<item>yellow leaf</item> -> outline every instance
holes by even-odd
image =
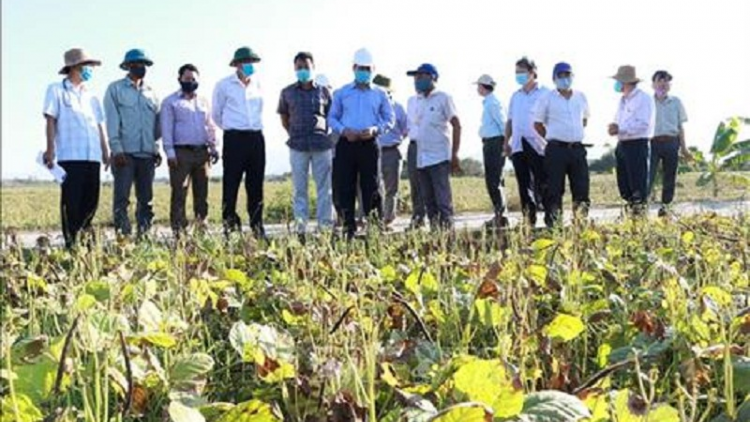
[[[493,412],[482,404],[478,403],[460,403],[442,411],[427,421],[430,422],[491,422],[493,419]]]
[[[467,362],[460,366],[453,376],[455,390],[464,395],[470,400],[485,404],[493,409],[495,417],[508,418],[519,414],[523,407],[524,394],[522,389],[517,389],[502,362],[496,359],[490,360],[472,358]]]
[[[571,341],[580,335],[584,331],[585,327],[581,319],[578,317],[565,314],[558,314],[552,322],[544,328],[545,333],[550,337],[559,339],[565,342]]]

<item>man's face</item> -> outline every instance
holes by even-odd
[[[180,82],[199,82],[199,75],[198,73],[191,70],[187,70],[179,77]]]
[[[564,71],[566,72],[559,72],[557,75],[557,79],[568,78],[569,78],[573,75],[572,74],[571,72]]]
[[[529,71],[529,70],[522,66],[516,66],[515,70],[515,74],[517,75],[524,74],[528,74],[529,81],[530,80],[531,80],[535,78],[535,77],[534,73]]]
[[[295,71],[300,70],[313,70],[314,66],[313,62],[309,59],[296,59],[294,65]]]
[[[374,69],[370,66],[366,66],[354,65],[354,71],[372,72],[373,70]]]
[[[657,80],[653,82],[653,87],[655,91],[662,91],[666,93],[670,91],[671,85],[671,81],[667,78],[658,78]]]

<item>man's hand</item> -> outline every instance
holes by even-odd
[[[509,142],[504,142],[503,147],[503,153],[505,157],[510,157],[512,154],[512,150],[510,146]]]
[[[680,150],[680,154],[685,161],[691,162],[695,160],[694,156],[693,155],[686,147],[682,146],[681,146]]]
[[[179,164],[177,159],[176,157],[174,158],[168,158],[167,163],[169,168],[171,169],[175,169],[177,168]]]
[[[618,134],[619,132],[619,126],[615,123],[611,123],[608,127],[608,133],[610,136],[614,136]]]
[[[452,157],[451,164],[451,169],[453,174],[460,174],[462,171],[460,165],[460,161],[457,155],[454,154]]]
[[[107,171],[109,170],[110,164],[110,155],[109,151],[106,151],[106,150],[102,152],[102,163],[104,166],[104,170]]]
[[[55,156],[55,152],[51,149],[47,149],[43,155],[43,159],[44,163],[48,169],[52,169],[54,165]]]
[[[159,167],[160,166],[162,162],[162,158],[160,154],[159,153],[155,153],[154,156],[154,165],[155,167]]]
[[[218,152],[217,152],[215,148],[211,148],[209,152],[209,160],[212,165],[214,165],[218,163],[220,157]]]
[[[373,126],[362,130],[360,133],[360,139],[364,139],[367,140],[375,138],[377,135],[377,127]]]
[[[119,153],[117,154],[113,154],[112,157],[111,161],[113,166],[118,168],[126,166],[128,164],[128,160],[127,156],[123,153]]]
[[[342,135],[350,142],[354,142],[359,140],[360,138],[360,132],[357,132],[347,128],[343,131]]]

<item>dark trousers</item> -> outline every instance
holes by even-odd
[[[673,200],[675,191],[677,168],[678,170],[680,142],[676,136],[673,140],[665,141],[651,141],[649,193],[653,187],[659,165],[661,162],[662,176],[662,188],[661,201],[663,205],[669,205]]]
[[[426,215],[426,210],[420,187],[419,178],[419,172],[417,166],[417,143],[415,140],[411,140],[408,146],[407,155],[407,169],[409,181],[412,207],[412,221],[418,224],[422,223]]]
[[[488,138],[483,138],[483,152],[484,174],[486,188],[492,202],[494,213],[498,216],[504,214],[506,208],[504,188],[505,184],[502,172],[505,162],[505,158],[503,154],[504,136]]]
[[[587,152],[581,143],[569,144],[551,139],[546,146],[544,161],[547,174],[547,200],[545,218],[545,222],[548,227],[552,226],[559,220],[562,213],[562,199],[565,188],[565,178],[568,178],[572,195],[574,213],[587,213],[590,202],[589,194],[590,186],[589,172],[587,160]]]
[[[148,232],[151,226],[153,218],[153,183],[155,171],[155,160],[153,156],[140,157],[128,154],[126,164],[122,166],[112,166],[114,180],[113,209],[115,230],[124,235],[131,235],[131,223],[128,215],[131,187],[135,184],[136,203],[136,219],[139,235]]]
[[[530,145],[526,139],[522,139],[522,150],[513,154],[511,157],[517,181],[522,210],[524,215],[531,226],[535,226],[537,219],[537,212],[542,206],[548,212],[546,203],[547,193],[546,195],[547,186],[546,175],[544,163],[544,156],[537,153],[535,149]]]
[[[430,227],[433,231],[439,227],[449,229],[453,227],[453,214],[452,193],[450,183],[451,164],[448,160],[441,163],[419,169],[419,183],[427,214],[430,221]]]
[[[263,218],[263,189],[266,159],[265,154],[265,140],[261,131],[250,131],[228,130],[224,132],[222,157],[223,165],[222,200],[222,217],[225,231],[241,231],[241,220],[236,211],[237,197],[240,185],[244,175],[247,200],[247,210],[250,221],[250,226],[255,234],[264,235]]]
[[[186,228],[188,224],[185,209],[185,204],[189,188],[192,184],[193,204],[193,212],[197,222],[204,222],[208,213],[208,204],[207,200],[210,165],[209,151],[206,147],[187,147],[175,146],[177,165],[169,170],[171,190],[170,213],[170,221],[173,231],[177,233]]]
[[[62,161],[58,163],[67,174],[62,186],[60,205],[62,229],[66,247],[70,248],[75,244],[78,234],[81,230],[89,230],[98,206],[100,190],[100,163],[88,161]]]
[[[362,209],[366,218],[374,216],[379,220],[382,216],[382,202],[379,189],[379,159],[380,153],[379,148],[375,140],[351,142],[342,137],[337,143],[334,168],[336,166],[334,185],[336,185],[339,205],[344,221],[344,230],[347,236],[353,236],[356,231],[356,223],[355,208],[357,192],[357,180],[362,194]]]
[[[618,186],[621,198],[628,202],[629,205],[638,205],[646,203],[647,199],[649,171],[649,147],[647,139],[638,139],[636,140],[619,141],[615,150],[617,168],[616,169]]]

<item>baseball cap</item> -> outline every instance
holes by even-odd
[[[572,73],[572,69],[571,65],[565,62],[559,62],[554,66],[553,73],[553,79],[557,77],[557,75],[564,72],[568,72]]]
[[[493,78],[490,75],[486,74],[482,74],[474,84],[483,85],[493,86],[493,88],[496,84],[496,83]]]
[[[427,74],[432,75],[434,79],[437,79],[439,75],[437,70],[435,66],[431,64],[427,63],[423,63],[415,70],[407,71],[407,76],[414,76],[418,74]]]

